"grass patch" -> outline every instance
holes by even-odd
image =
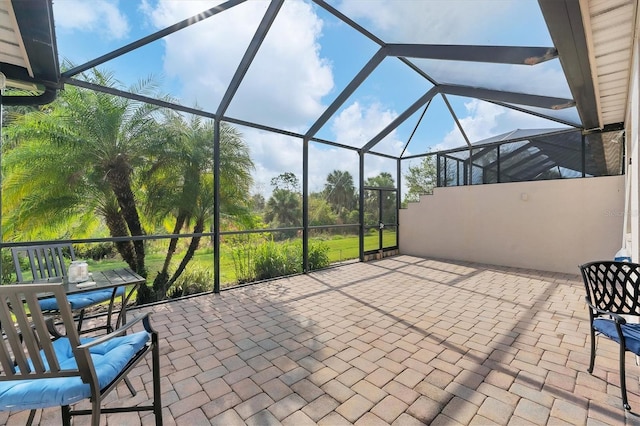
[[[221,245],[220,270],[220,280],[223,287],[250,281],[275,277],[280,275],[301,272],[302,267],[301,248],[301,240],[285,241],[276,242],[259,238],[240,244],[231,238],[225,238]],[[359,258],[359,239],[357,235],[322,235],[309,239],[309,264],[312,269],[320,268],[332,263]],[[205,291],[213,289],[214,254],[210,246],[199,248],[173,292],[176,296],[181,293],[191,293],[196,287]],[[165,244],[156,242],[149,246],[145,260],[148,273],[147,282],[150,286],[158,272],[161,271],[165,257]],[[129,267],[120,257],[97,260],[86,259],[90,272],[95,272]],[[379,235],[375,230],[365,236],[365,250],[377,249],[379,242]],[[383,235],[383,243],[385,247],[395,246],[396,232],[385,231]],[[182,252],[178,251],[174,257],[174,268],[182,257]],[[246,265],[238,269],[238,257],[244,257]],[[260,261],[258,266],[264,273],[259,274],[250,272]],[[190,279],[198,283],[194,286],[189,285]],[[257,253],[262,248],[262,254]]]

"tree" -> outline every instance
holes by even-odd
[[[420,195],[433,193],[433,188],[436,187],[437,181],[437,169],[434,156],[430,156],[426,157],[423,157],[419,164],[408,168],[408,173],[404,175],[408,190],[405,198],[405,202],[412,202],[419,201]]]
[[[5,231],[10,230],[15,238],[59,229],[73,230],[75,236],[99,227],[95,219],[100,217],[112,237],[140,236],[145,234],[139,213],[136,193],[141,186],[138,181],[140,169],[153,166],[144,154],[164,142],[156,138],[158,127],[153,117],[159,107],[67,85],[56,101],[35,111],[13,117],[7,131],[9,139],[16,144],[4,157],[3,167],[6,178],[3,183],[3,202]],[[146,276],[144,241],[140,240],[116,242],[116,248],[129,266],[141,275]],[[90,82],[109,87],[117,87],[118,83],[111,74],[94,69],[83,77]],[[129,89],[133,93],[151,95],[155,88],[152,81],[146,80]]]
[[[300,188],[299,181],[295,174],[291,172],[285,172],[271,179],[271,185],[276,189],[281,189],[286,190],[292,192],[299,192]]]
[[[151,170],[147,179],[148,215],[155,217],[157,224],[166,223],[168,217],[173,217],[172,234],[176,235],[191,225],[193,233],[202,233],[212,217],[214,204],[213,187],[214,122],[194,115],[187,122],[178,114],[170,113],[164,124],[166,140],[170,142],[165,150],[158,154],[156,163],[162,165]],[[251,172],[253,167],[248,148],[237,130],[225,123],[220,124],[220,200],[221,214],[236,219],[250,214],[248,202],[249,192],[252,182]],[[170,239],[162,269],[155,277],[153,287],[157,298],[164,297],[169,287],[176,281],[194,255],[199,245],[201,237],[196,236],[191,239],[183,258],[174,272],[170,277],[170,267],[177,247],[178,237]]]
[[[373,177],[368,178],[365,182],[365,186],[368,187],[384,188],[395,189],[396,187],[395,182],[391,174],[387,172],[382,172],[378,175]]]
[[[262,194],[256,193],[251,196],[251,206],[253,211],[260,212],[264,210],[266,204],[266,200]]]
[[[336,223],[336,215],[328,202],[319,194],[311,194],[309,198],[309,224],[312,226],[331,225]]]
[[[291,191],[286,189],[275,189],[272,194],[267,203],[265,211],[265,221],[272,224],[273,227],[293,227],[300,226],[301,222],[300,194]]]
[[[285,172],[271,179],[271,184],[275,189],[266,204],[264,215],[265,222],[270,223],[273,228],[283,227],[296,227],[301,225],[301,220],[302,216],[301,209],[301,195],[299,191],[299,181],[295,174],[291,172]],[[291,233],[285,233],[289,236],[294,235]]]
[[[333,211],[337,214],[344,220],[350,211],[353,210],[356,203],[356,192],[351,174],[347,171],[333,170],[327,177],[323,192],[326,200],[331,206]]]
[[[397,218],[396,187],[395,182],[391,174],[387,172],[381,172],[379,175],[368,178],[365,182],[365,187],[380,189],[385,189],[380,191],[376,190],[369,190],[365,191],[365,224],[370,225],[374,225],[379,222],[390,223],[395,223]],[[380,214],[380,201],[379,197],[382,197],[382,217]]]
[[[174,112],[110,95],[68,86],[54,103],[27,114],[15,114],[6,133],[12,142],[3,154],[3,223],[5,234],[16,240],[95,237],[105,227],[111,237],[146,235],[148,226],[165,226],[175,235],[188,228],[194,233],[201,233],[211,221],[214,203],[213,190],[213,122],[194,116],[189,122]],[[220,207],[223,217],[239,220],[250,211],[247,205],[253,165],[247,146],[234,128],[223,123],[220,128]],[[163,267],[154,281],[155,298],[164,298],[167,289],[180,275],[197,250],[201,238],[193,238],[174,272],[170,270],[178,241],[178,237],[170,239]],[[116,246],[124,261],[141,275],[147,276],[143,240],[115,242]],[[93,69],[87,80],[104,86],[115,87],[118,83],[108,74]],[[150,289],[143,285],[138,292],[138,302],[154,300]],[[154,86],[149,82],[143,82],[129,91],[145,94]]]

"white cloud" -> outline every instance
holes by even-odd
[[[304,2],[285,2],[234,98],[226,115],[271,126],[293,130],[301,130],[320,115],[325,107],[321,100],[333,87],[333,80],[330,64],[321,57],[318,43],[322,30],[322,22],[314,13],[310,5]],[[232,77],[264,14],[269,2],[247,2],[219,14],[165,39],[166,47],[164,66],[167,75],[178,78],[182,81],[183,93],[181,97],[185,104],[198,104],[208,110],[216,111]],[[160,0],[154,9],[147,3],[144,9],[158,27],[164,27],[213,6],[216,2],[180,2]]]
[[[366,106],[356,101],[341,111],[332,122],[332,129],[336,136],[336,142],[346,145],[359,147],[363,145],[375,136],[381,131],[392,121],[399,115],[394,111],[384,109],[383,105],[377,102],[372,103]]]
[[[282,135],[243,127],[241,131],[250,148],[251,154],[256,164],[254,176],[254,191],[259,192],[268,197],[272,189],[270,185],[271,179],[285,172],[292,172],[302,180],[302,140]],[[350,146],[360,146],[377,134],[397,116],[396,112],[383,109],[381,104],[377,103],[364,106],[357,102],[344,109],[336,118],[332,124],[338,142]],[[348,171],[352,176],[357,186],[359,175],[359,157],[358,152],[311,142],[309,149],[309,190],[313,192],[322,191],[327,175],[334,170]],[[367,155],[365,161],[366,178],[375,176],[382,172],[388,172],[395,176],[395,162],[375,155]],[[384,151],[384,144],[401,144],[393,132],[379,144],[383,147],[376,146],[375,150]]]
[[[457,84],[474,87],[482,87],[490,89],[532,94],[536,95],[571,98],[570,90],[563,73],[560,62],[556,59],[538,64],[534,66],[506,64],[478,63],[470,64],[466,62],[430,60],[415,60],[416,64],[438,82],[443,83]]]
[[[506,110],[494,104],[472,100],[464,104],[468,114],[465,118],[459,118],[460,124],[468,138],[472,143],[500,133],[498,123],[500,116],[506,114]],[[436,147],[436,150],[448,149],[465,145],[465,141],[457,126],[455,126],[445,137],[442,143]]]
[[[271,179],[285,172],[293,172],[302,182],[302,140],[278,134],[242,127],[243,137],[249,144],[252,157],[255,163],[254,180],[254,186],[253,191],[262,194],[266,197],[270,196],[272,190]],[[335,169],[349,171],[356,181],[358,170],[358,154],[354,151],[348,151],[311,142],[309,149],[309,191],[314,192],[322,190],[328,174]]]
[[[307,1],[289,1],[284,4],[226,113],[232,117],[302,133],[320,116],[326,106],[322,101],[334,88],[332,63],[321,55],[323,23]],[[198,105],[209,111],[216,111],[229,83],[269,4],[265,1],[249,1],[241,4],[163,39],[165,50],[162,67],[168,76],[181,81],[181,93],[175,95],[186,105]],[[522,1],[495,0],[493,9],[474,1],[367,1],[344,0],[339,7],[360,22],[364,19],[370,29],[387,41],[400,42],[490,44],[499,28],[496,23],[509,21],[509,16]],[[241,128],[257,167],[254,175],[257,191],[270,194],[270,179],[284,172],[292,172],[302,178],[302,142],[297,139],[253,129]],[[360,99],[354,100],[329,123],[335,142],[360,148],[399,115],[381,102]],[[473,141],[518,128],[536,127],[533,121],[540,121],[481,101],[473,101],[467,104],[468,115],[460,120]],[[312,142],[310,146],[310,191],[321,190],[328,173],[335,169],[349,171],[358,182],[358,154]],[[141,9],[155,28],[163,28],[204,11],[222,2],[206,1],[145,0]],[[393,161],[376,156],[367,156],[365,177],[375,176],[384,170],[396,175]],[[400,153],[403,143],[394,131],[373,149],[396,155]],[[437,149],[444,149],[465,144],[454,127]],[[532,78],[527,80],[535,94],[538,87],[550,82]],[[480,79],[496,71],[488,70],[482,76],[470,75]],[[557,69],[549,68],[545,73],[556,73]],[[471,66],[475,73],[481,68]]]
[[[333,89],[332,65],[320,56],[319,42],[323,24],[306,2],[286,2],[281,10],[232,103],[228,115],[232,117],[302,132],[325,110],[321,99]],[[167,38],[164,66],[167,75],[181,77],[183,84],[183,103],[196,102],[206,109],[215,110],[267,6],[268,2],[248,2],[222,13]],[[302,140],[254,129],[240,127],[243,138],[248,143],[256,168],[254,174],[254,190],[268,197],[272,189],[270,183],[272,178],[284,172],[292,172],[302,179]],[[374,102],[365,106],[356,102],[343,111],[331,124],[337,142],[358,147],[362,140],[368,141],[396,117],[397,113]],[[359,170],[358,153],[311,142],[309,152],[309,191],[321,191],[328,175],[333,170],[349,170],[357,184]],[[210,2],[176,2],[162,0],[153,6],[147,2],[144,6],[147,15],[157,28],[167,26],[200,12],[215,4]],[[381,171],[388,171],[379,157],[367,156],[367,175],[376,175]],[[398,143],[393,132],[380,144]]]
[[[58,0],[53,3],[54,8],[56,29],[61,30],[90,32],[94,32],[107,39],[113,39],[117,40],[125,38],[131,30],[126,16],[122,14],[118,8],[118,1],[100,0],[85,1],[81,0]]]
[[[440,44],[491,44],[491,34],[515,8],[522,5],[522,0],[499,0],[491,3],[491,7],[487,7],[487,2],[472,1],[433,0],[425,1],[400,1],[374,0],[365,2],[358,0],[342,0],[340,10],[357,20],[364,19],[372,24],[376,33],[388,42],[414,42]]]

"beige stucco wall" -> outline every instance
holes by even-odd
[[[399,253],[428,257],[472,261],[491,264],[578,274],[578,265],[593,260],[612,259],[621,246],[624,203],[624,176],[541,181],[442,188],[436,188],[434,195],[423,196],[419,203],[411,203],[407,209],[401,209],[399,217]]]

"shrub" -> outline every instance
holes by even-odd
[[[302,272],[302,261],[301,250],[297,250],[294,244],[286,242],[284,243],[277,243],[272,240],[260,245],[257,249],[255,255],[255,276],[257,280],[261,280],[298,273]]]
[[[301,273],[303,260],[302,255],[302,244],[299,242],[293,243],[289,242],[281,243],[277,243],[273,241],[268,241],[256,248],[254,255],[255,279],[260,280]],[[314,270],[326,267],[330,264],[329,253],[329,246],[323,242],[309,243],[309,269]]]
[[[2,267],[1,276],[2,284],[10,284],[15,281],[15,270],[11,253],[8,249],[2,253]]]
[[[255,264],[254,260],[256,255],[257,246],[256,245],[257,236],[253,235],[236,235],[230,241],[230,250],[236,276],[238,283],[245,283],[255,281]]]
[[[315,243],[309,242],[308,261],[308,265],[310,270],[314,270],[319,269],[326,267],[330,265],[329,252],[329,246],[323,242],[319,242]]]
[[[171,299],[189,295],[202,293],[211,291],[213,284],[213,275],[211,270],[206,268],[192,268],[192,269],[185,271],[170,287],[167,292],[167,296]]]
[[[114,243],[110,242],[100,242],[102,243],[86,244],[79,244],[74,246],[76,258],[81,259],[90,259],[98,261],[107,258],[114,258],[117,252]]]

